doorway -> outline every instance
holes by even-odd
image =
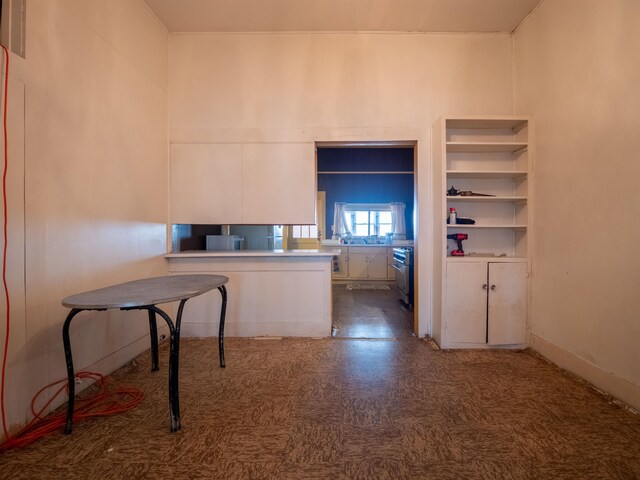
[[[317,144],[317,189],[326,193],[326,223],[318,226],[326,232],[327,242],[342,250],[341,256],[335,258],[332,279],[333,307],[333,336],[340,338],[401,338],[414,336],[414,310],[399,300],[395,287],[395,270],[391,267],[393,247],[412,245],[414,240],[416,209],[415,143],[403,142],[379,144],[375,142],[355,145],[343,144]]]
[[[333,314],[333,321],[332,336],[336,338],[361,338],[394,339],[416,337],[413,331],[414,311],[402,303],[398,298],[392,286],[385,288],[352,288],[348,285],[340,284],[334,284],[332,288]]]

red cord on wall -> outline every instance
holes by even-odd
[[[5,440],[9,438],[8,430],[6,424],[4,395],[5,389],[5,377],[8,352],[10,325],[10,300],[6,274],[8,231],[7,213],[8,209],[7,204],[7,190],[6,186],[7,182],[8,160],[8,144],[7,125],[9,65],[9,52],[5,46],[0,45],[4,51],[5,59],[5,70],[3,102],[3,111],[4,159],[4,165],[2,186],[4,219],[3,232],[4,243],[3,248],[2,271],[2,277],[6,301],[6,328],[2,366],[0,392],[0,407],[2,422],[2,426]]]

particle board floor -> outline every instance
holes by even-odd
[[[148,351],[113,375],[117,381],[141,387],[147,397],[137,409],[123,414],[76,423],[73,435],[57,433],[23,449],[0,453],[0,479],[135,479],[139,478],[246,479],[627,479],[640,478],[640,416],[622,408],[559,369],[526,351],[436,351],[428,342],[414,338],[387,340],[286,338],[271,341],[231,338],[226,341],[227,369],[218,369],[215,339],[182,339],[180,370],[182,430],[172,435],[169,431],[167,396],[167,342],[161,344],[161,371],[151,373]]]

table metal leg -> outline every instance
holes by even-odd
[[[156,315],[154,311],[149,309],[148,314],[150,333],[151,349],[152,371],[159,371],[158,348],[158,341],[157,330]]]
[[[224,285],[223,285],[218,288],[222,297],[222,302],[220,315],[219,328],[218,344],[219,350],[219,355],[220,367],[225,368],[224,345],[224,329],[226,313],[227,299],[227,291]]]
[[[75,395],[75,379],[72,355],[69,334],[69,328],[71,320],[82,310],[75,308],[71,310],[66,319],[63,326],[63,341],[68,381],[68,402],[66,422],[64,433],[69,435],[72,431],[73,425],[73,415]]]
[[[168,315],[162,310],[155,306],[142,307],[161,316],[169,326],[170,334],[169,377],[169,403],[171,422],[171,432],[176,432],[181,428],[180,417],[179,392],[179,353],[180,331],[180,324],[185,302],[188,299],[182,299],[179,304],[175,326]]]

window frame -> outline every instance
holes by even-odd
[[[352,238],[365,238],[374,236],[377,237],[383,236],[380,232],[380,212],[387,212],[392,215],[391,204],[361,204],[349,203],[345,205],[344,211],[349,221],[349,228],[352,233]],[[361,224],[356,224],[355,213],[358,212],[367,212],[368,221],[367,226],[368,235],[356,235],[356,226]],[[393,222],[391,218],[390,222],[385,222],[381,225],[388,225],[392,228]],[[374,220],[372,223],[372,213],[374,213]]]

